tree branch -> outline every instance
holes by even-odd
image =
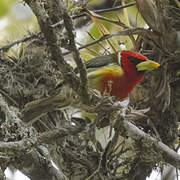
[[[63,14],[64,24],[67,31],[68,37],[69,41],[70,39],[69,46],[70,50],[72,51],[73,57],[76,63],[79,70],[81,82],[80,87],[80,92],[83,102],[87,104],[89,103],[89,99],[87,83],[87,75],[86,68],[84,63],[80,57],[80,54],[76,46],[75,38],[74,29],[71,18],[70,17],[65,9],[60,2],[61,1],[57,1],[59,2],[59,10],[61,9]]]
[[[0,142],[0,151],[4,151],[5,150],[9,152],[15,152],[13,151],[22,152],[27,152],[31,150],[34,147],[38,146],[42,144],[52,144],[58,139],[62,139],[68,136],[75,135],[83,131],[85,127],[85,123],[84,126],[82,124],[77,127],[76,126],[70,127],[59,128],[54,130],[45,132],[35,136],[34,138],[30,137],[31,138],[25,138],[19,141],[7,142]]]
[[[160,141],[152,137],[144,132],[128,121],[126,120],[124,120],[124,127],[127,131],[129,136],[137,140],[144,139],[149,141],[154,144],[156,148],[163,152],[163,156],[166,162],[179,169],[180,169],[180,155],[179,155],[173,150],[166,145]]]

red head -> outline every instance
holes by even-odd
[[[121,66],[125,74],[128,78],[132,80],[137,80],[138,82],[140,78],[140,81],[143,77],[144,71],[137,71],[136,65],[142,62],[147,60],[147,57],[146,57],[141,54],[137,52],[125,50],[124,50],[122,51],[121,52]]]

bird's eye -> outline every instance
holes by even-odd
[[[129,56],[127,57],[130,62],[136,66],[138,64],[145,61],[146,60],[135,58],[137,57]]]

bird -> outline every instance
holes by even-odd
[[[161,65],[154,61],[150,60],[145,56],[138,52],[127,50],[123,50],[117,53],[104,56],[96,57],[84,63],[87,69],[87,74],[88,84],[89,88],[95,89],[99,91],[103,95],[106,93],[111,96],[115,96],[121,101],[127,98],[129,94],[138,83],[143,79],[145,71],[152,70],[157,68]],[[55,88],[55,92],[59,92],[59,88],[61,93],[56,95],[56,93],[52,96],[46,98],[40,99],[27,103],[22,111],[22,118],[24,122],[30,122],[45,113],[62,108],[71,104],[70,100],[65,101],[64,97],[67,93],[67,97],[69,97],[71,93],[65,88],[67,87],[62,88],[62,82]],[[78,68],[73,70],[78,74]],[[62,98],[60,95],[64,95]]]
[[[123,51],[117,53],[117,55],[111,55],[107,56],[104,58],[101,57],[102,60],[95,58],[90,60],[85,64],[87,69],[93,69],[87,73],[88,80],[88,83],[89,87],[98,90],[102,94],[107,93],[111,96],[115,96],[121,101],[127,98],[129,94],[138,83],[143,80],[144,75],[145,71],[147,71],[152,70],[157,68],[161,65],[160,64],[154,61],[150,60],[145,56],[138,52],[127,50],[121,50]]]

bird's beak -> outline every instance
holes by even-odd
[[[150,60],[146,60],[146,61],[140,63],[136,65],[137,70],[140,71],[152,70],[157,68],[161,65],[160,64],[154,61]]]

